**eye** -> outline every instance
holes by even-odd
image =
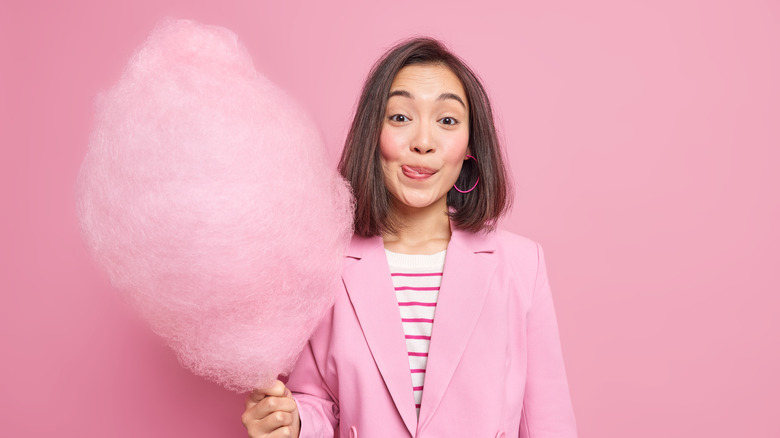
[[[389,117],[389,120],[396,122],[404,122],[409,121],[409,118],[401,114],[396,114]]]
[[[451,125],[449,126],[457,125],[459,122],[455,119],[451,117],[445,117],[441,119],[440,118],[440,122],[446,125]]]

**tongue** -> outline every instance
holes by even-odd
[[[405,170],[409,172],[414,173],[418,175],[427,175],[431,173],[420,168],[416,168],[408,166],[403,166],[404,170]]]

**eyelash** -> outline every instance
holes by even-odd
[[[401,114],[396,114],[389,117],[390,120],[396,122],[400,122],[407,121],[410,119],[406,116]],[[444,117],[438,121],[451,120],[451,123],[444,123],[445,125],[450,126],[454,126],[460,123],[458,120],[452,117]],[[403,118],[407,120],[400,120],[398,119]]]

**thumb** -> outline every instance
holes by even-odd
[[[250,400],[254,402],[258,402],[267,396],[282,397],[286,396],[290,393],[282,381],[276,380],[271,386],[263,388],[258,388],[252,391],[250,395]]]

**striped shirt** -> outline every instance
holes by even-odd
[[[410,255],[396,253],[386,250],[388,262],[398,304],[405,336],[410,368],[413,393],[418,416],[420,409],[432,329],[438,296],[441,283],[446,250],[432,255]]]

